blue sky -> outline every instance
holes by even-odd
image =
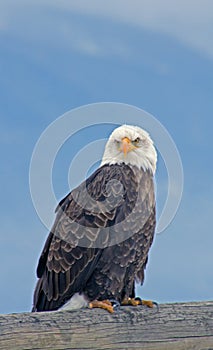
[[[39,255],[48,232],[37,216],[31,200],[28,180],[30,160],[34,146],[43,130],[58,117],[70,109],[90,103],[109,101],[134,105],[151,113],[166,127],[176,143],[182,159],[185,179],[182,202],[174,220],[164,233],[157,235],[150,256],[144,287],[137,291],[141,296],[161,302],[211,299],[213,286],[212,271],[212,197],[213,193],[212,180],[213,75],[213,4],[211,0],[198,1],[135,1],[109,1],[105,3],[98,1],[56,1],[45,0],[41,1],[7,0],[0,3],[0,89],[1,111],[0,146],[1,167],[0,171],[1,187],[0,218],[1,222],[0,263],[1,286],[0,293],[0,313],[30,311],[34,286],[36,281],[35,270]],[[54,184],[58,199],[62,198],[68,190],[67,175],[70,155],[67,143],[62,156],[55,162]],[[84,132],[84,144],[95,136]],[[109,129],[101,128],[102,137],[108,137]],[[164,170],[157,178],[163,182]],[[76,142],[78,146],[83,143],[80,137]]]

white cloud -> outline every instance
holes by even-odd
[[[131,53],[128,46],[125,42],[115,37],[109,38],[106,32],[105,39],[100,35],[99,31],[91,31],[83,21],[73,21],[73,16],[71,21],[70,16],[64,16],[67,12],[76,14],[75,7],[69,6],[68,10],[64,4],[51,3],[47,0],[34,2],[33,0],[30,3],[25,0],[8,0],[8,3],[0,3],[0,31],[7,32],[16,38],[18,38],[25,42],[36,44],[55,48],[59,49],[65,49],[69,51],[74,51],[91,56],[109,56],[128,57]],[[28,50],[26,44],[22,50]]]
[[[100,19],[105,18],[115,21],[123,22],[134,26],[141,27],[153,32],[162,33],[171,37],[203,54],[213,58],[213,0],[125,0],[109,0],[106,2],[99,0],[59,0],[39,0],[35,1],[19,0],[9,0],[0,3],[0,29],[6,27],[8,22],[15,21],[16,14],[21,12],[27,16],[27,11],[34,9],[39,8],[42,16],[42,11],[54,10],[65,11],[82,14],[90,16],[96,16]],[[73,44],[79,50],[85,50],[89,54],[98,54],[100,45],[90,39],[86,38],[86,40],[80,40]]]
[[[145,28],[154,32],[160,32],[175,38],[179,41],[209,56],[213,57],[213,0],[186,0],[139,0],[128,0],[124,2],[123,0],[108,0],[107,2],[96,0],[60,1],[52,0],[51,3],[54,6],[66,9],[66,10],[75,11],[79,13],[101,17],[109,18],[115,21],[119,21]]]

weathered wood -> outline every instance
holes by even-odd
[[[15,314],[0,316],[0,349],[6,350],[49,349],[59,350],[60,349],[73,349],[77,350],[90,349],[96,349],[100,350],[105,349],[136,349],[187,350],[213,350],[213,301],[211,302],[177,303],[171,304],[163,304],[159,306],[159,310],[155,309],[149,309],[143,306],[137,307],[123,307],[118,311],[112,314],[100,309],[86,309],[77,311]]]

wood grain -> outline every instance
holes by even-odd
[[[213,301],[209,302],[200,302],[161,304],[158,309],[150,309],[144,306],[134,307],[123,307],[112,315],[104,310],[96,309],[84,309],[77,311],[34,313],[28,313],[4,315],[0,315],[0,349],[5,350],[20,350],[35,349],[40,350],[51,349],[55,350],[64,349],[73,349],[77,350],[88,349],[96,349],[100,350],[105,349],[147,349],[152,350],[156,349],[165,350],[213,350]]]

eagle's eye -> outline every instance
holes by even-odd
[[[141,140],[140,139],[138,136],[136,139],[131,142],[135,145],[135,146],[139,144]]]

